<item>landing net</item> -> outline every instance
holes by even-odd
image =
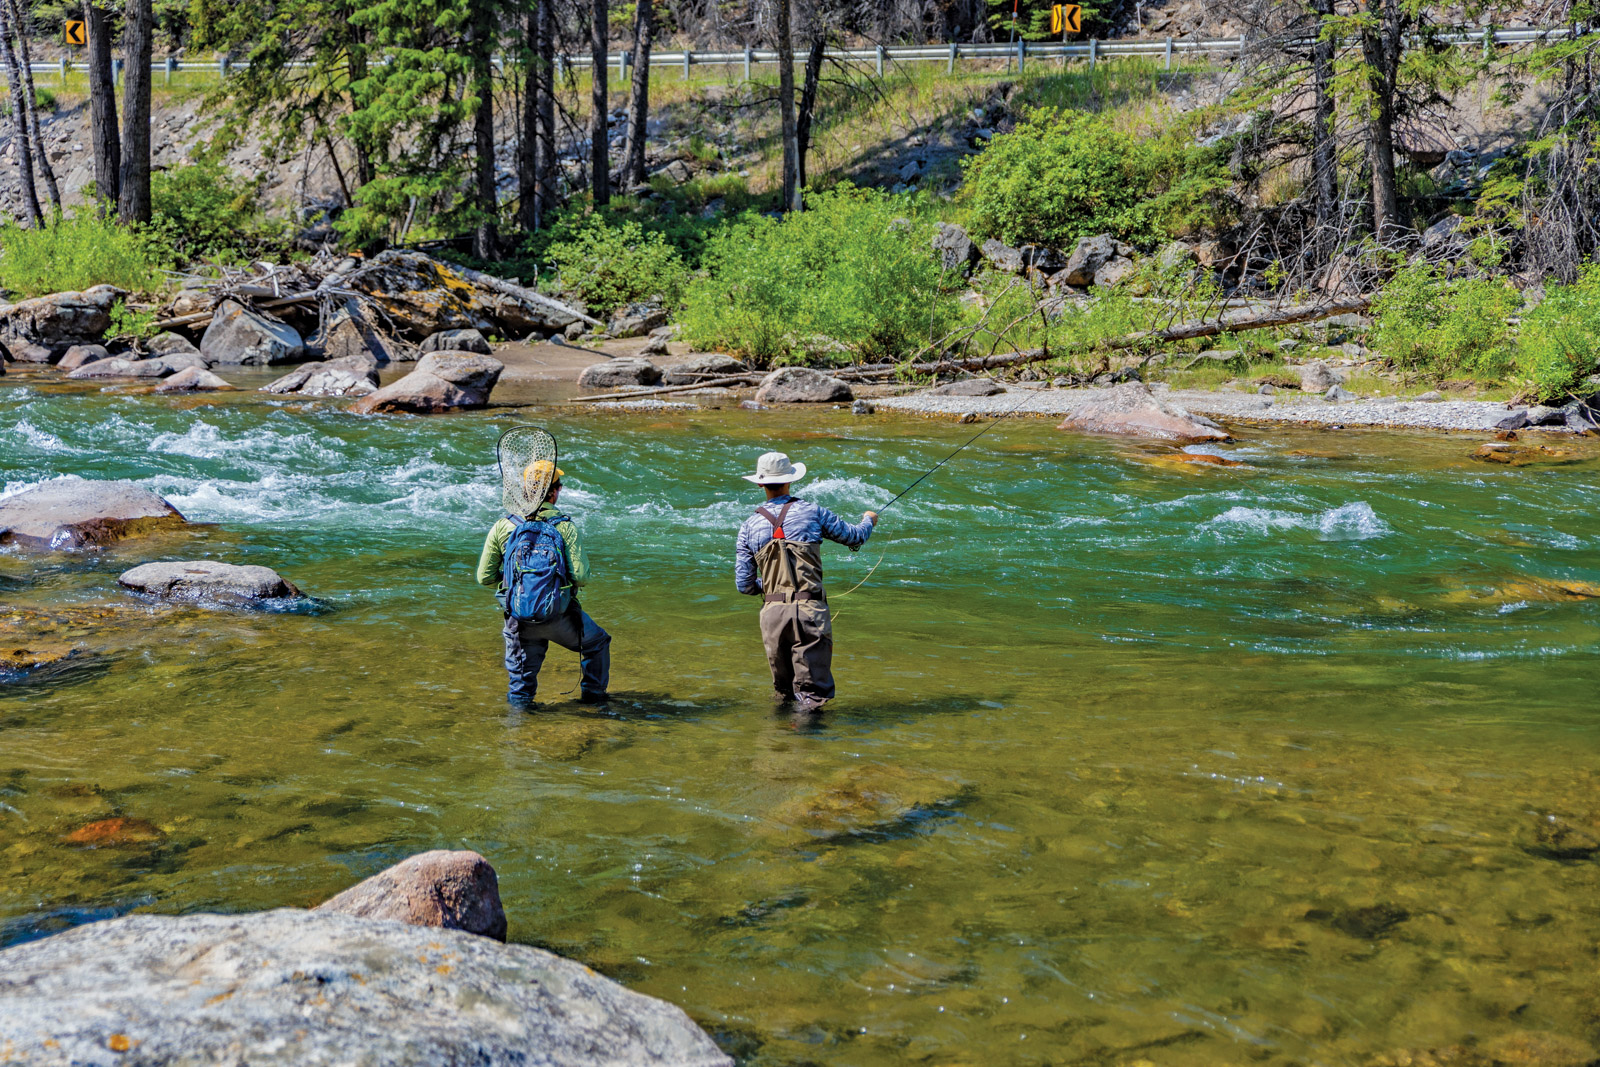
[[[530,427],[517,427],[507,431],[500,437],[497,448],[502,494],[502,507],[509,515],[530,516],[536,511],[547,495],[556,473],[557,445],[553,436],[542,428]]]

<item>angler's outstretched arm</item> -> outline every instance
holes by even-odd
[[[862,522],[858,524],[849,524],[826,508],[819,506],[816,509],[821,532],[824,537],[855,550],[867,542],[875,528],[876,514],[869,512],[865,514]]]

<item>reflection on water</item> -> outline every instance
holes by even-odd
[[[664,425],[590,413],[550,418],[599,577],[584,604],[614,635],[616,704],[597,714],[560,695],[536,716],[507,711],[493,602],[471,579],[482,532],[496,515],[492,443],[516,415],[363,421],[317,406],[246,399],[205,405],[93,393],[0,385],[0,479],[8,492],[58,474],[138,478],[209,528],[101,557],[46,560],[0,555],[0,595],[11,618],[42,610],[77,652],[60,677],[0,684],[0,941],[14,942],[130,910],[246,909],[312,903],[418,849],[458,845],[482,850],[499,870],[513,937],[555,948],[687,1009],[750,1063],[1362,1063],[1378,1052],[1449,1045],[1592,1040],[1597,861],[1539,847],[1534,819],[1553,810],[1593,830],[1596,777],[1595,690],[1600,464],[1510,470],[1469,461],[1469,440],[1261,432],[1227,453],[1246,465],[1173,471],[1033,423],[1001,426],[893,509],[868,549],[826,557],[836,592],[885,561],[864,589],[836,602],[841,699],[823,722],[800,727],[770,706],[753,604],[731,591],[732,533],[754,502],[737,475],[766,447],[786,448],[817,472],[806,491],[845,513],[882,503],[971,430],[839,413],[683,415]],[[115,573],[148,553],[270,563],[323,602],[320,612],[272,615],[150,608],[118,592]],[[545,691],[575,688],[575,657],[553,650]]]

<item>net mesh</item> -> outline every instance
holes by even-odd
[[[547,494],[556,474],[557,446],[554,437],[542,428],[518,427],[507,431],[499,439],[497,453],[502,486],[502,507],[509,515],[530,516],[537,510]]]

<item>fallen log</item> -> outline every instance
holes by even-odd
[[[756,383],[760,376],[756,374],[742,374],[689,384],[657,387],[641,390],[576,397],[572,399],[578,403],[618,400],[635,399],[702,389],[723,387],[738,384],[748,385]]]
[[[252,301],[252,306],[260,310],[271,310],[296,304],[314,302],[323,294],[316,291],[311,291],[268,300]],[[186,326],[207,325],[216,313],[212,310],[175,317],[153,323],[153,329],[164,330]],[[229,299],[237,295],[250,296],[251,294],[236,290],[231,293],[224,294],[222,299]]]
[[[1147,343],[1160,344],[1211,336],[1223,333],[1268,328],[1319,320],[1342,314],[1363,312],[1370,306],[1371,296],[1361,296],[1320,304],[1292,305],[1267,312],[1227,313],[1214,320],[1181,323],[1160,330],[1142,331],[1095,343],[1088,350],[1105,349],[1116,350],[1134,347]],[[1069,350],[1037,348],[1022,351],[968,359],[925,361],[910,364],[904,369],[919,373],[940,373],[983,370],[1020,365],[1068,355]]]
[[[604,323],[554,299],[526,288],[454,263],[440,260],[469,282],[546,310],[570,316],[603,329]]]

